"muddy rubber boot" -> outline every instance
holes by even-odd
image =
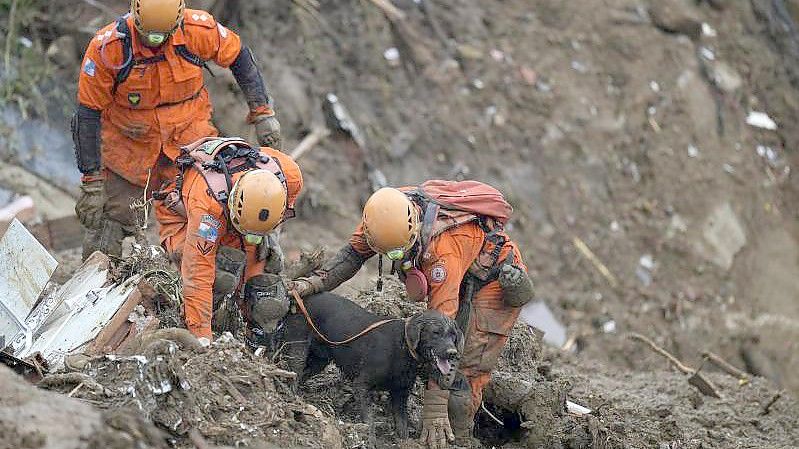
[[[219,333],[228,332],[235,334],[239,327],[239,312],[235,297],[246,263],[246,252],[230,247],[223,246],[218,249],[215,261],[216,262],[215,277],[213,288],[213,305],[212,330]]]
[[[84,260],[91,256],[94,252],[99,251],[109,256],[117,257],[121,257],[122,253],[122,244],[126,235],[122,224],[113,220],[106,219],[100,229],[96,230],[87,230],[84,236],[83,255]]]
[[[448,410],[450,422],[455,438],[454,447],[471,449],[480,447],[479,443],[473,436],[475,410],[473,410],[472,403],[471,387],[465,377],[458,373],[452,387],[448,404]]]
[[[85,230],[83,241],[82,250],[82,260],[84,261],[88,259],[94,252],[99,251],[99,241],[98,237],[99,231],[97,230]]]

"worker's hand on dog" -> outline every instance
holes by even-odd
[[[425,389],[422,413],[422,429],[420,439],[420,443],[425,447],[429,449],[444,449],[449,447],[450,443],[454,442],[455,437],[450,424],[448,412],[448,405],[450,393],[448,390]]]

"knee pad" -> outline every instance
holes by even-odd
[[[244,293],[245,317],[251,325],[259,326],[265,332],[273,332],[289,310],[290,302],[287,295],[287,289],[280,276],[272,274],[263,274],[253,277],[246,282]]]
[[[237,288],[241,279],[246,263],[246,253],[240,250],[230,247],[223,246],[218,249],[216,257],[215,279],[213,289],[215,296],[221,295],[223,296],[233,293]]]

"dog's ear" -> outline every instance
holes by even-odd
[[[465,339],[464,334],[456,323],[453,322],[452,326],[454,330],[456,335],[455,344],[458,351],[458,355],[459,357],[463,356],[464,347],[465,343]]]
[[[413,315],[406,327],[406,336],[407,342],[412,350],[416,351],[419,344],[421,338],[421,334],[423,326],[425,319],[424,313]]]

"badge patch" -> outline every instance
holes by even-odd
[[[83,68],[84,74],[85,72],[88,76],[93,77],[96,75],[96,63],[92,60],[93,59],[87,58]]]
[[[226,39],[228,36],[228,31],[222,24],[218,23],[218,28],[220,36],[224,39]]]
[[[138,106],[140,104],[141,100],[141,94],[137,93],[129,93],[128,96],[129,103],[134,106]]]
[[[210,254],[214,246],[215,245],[211,243],[206,241],[201,241],[197,243],[198,252],[199,251],[202,255],[206,256]]]
[[[217,219],[210,215],[207,214],[202,216],[196,235],[209,242],[215,243],[217,241],[219,234],[220,223]]]
[[[443,265],[436,265],[431,271],[431,279],[433,283],[440,283],[446,280],[447,275],[447,271]]]

